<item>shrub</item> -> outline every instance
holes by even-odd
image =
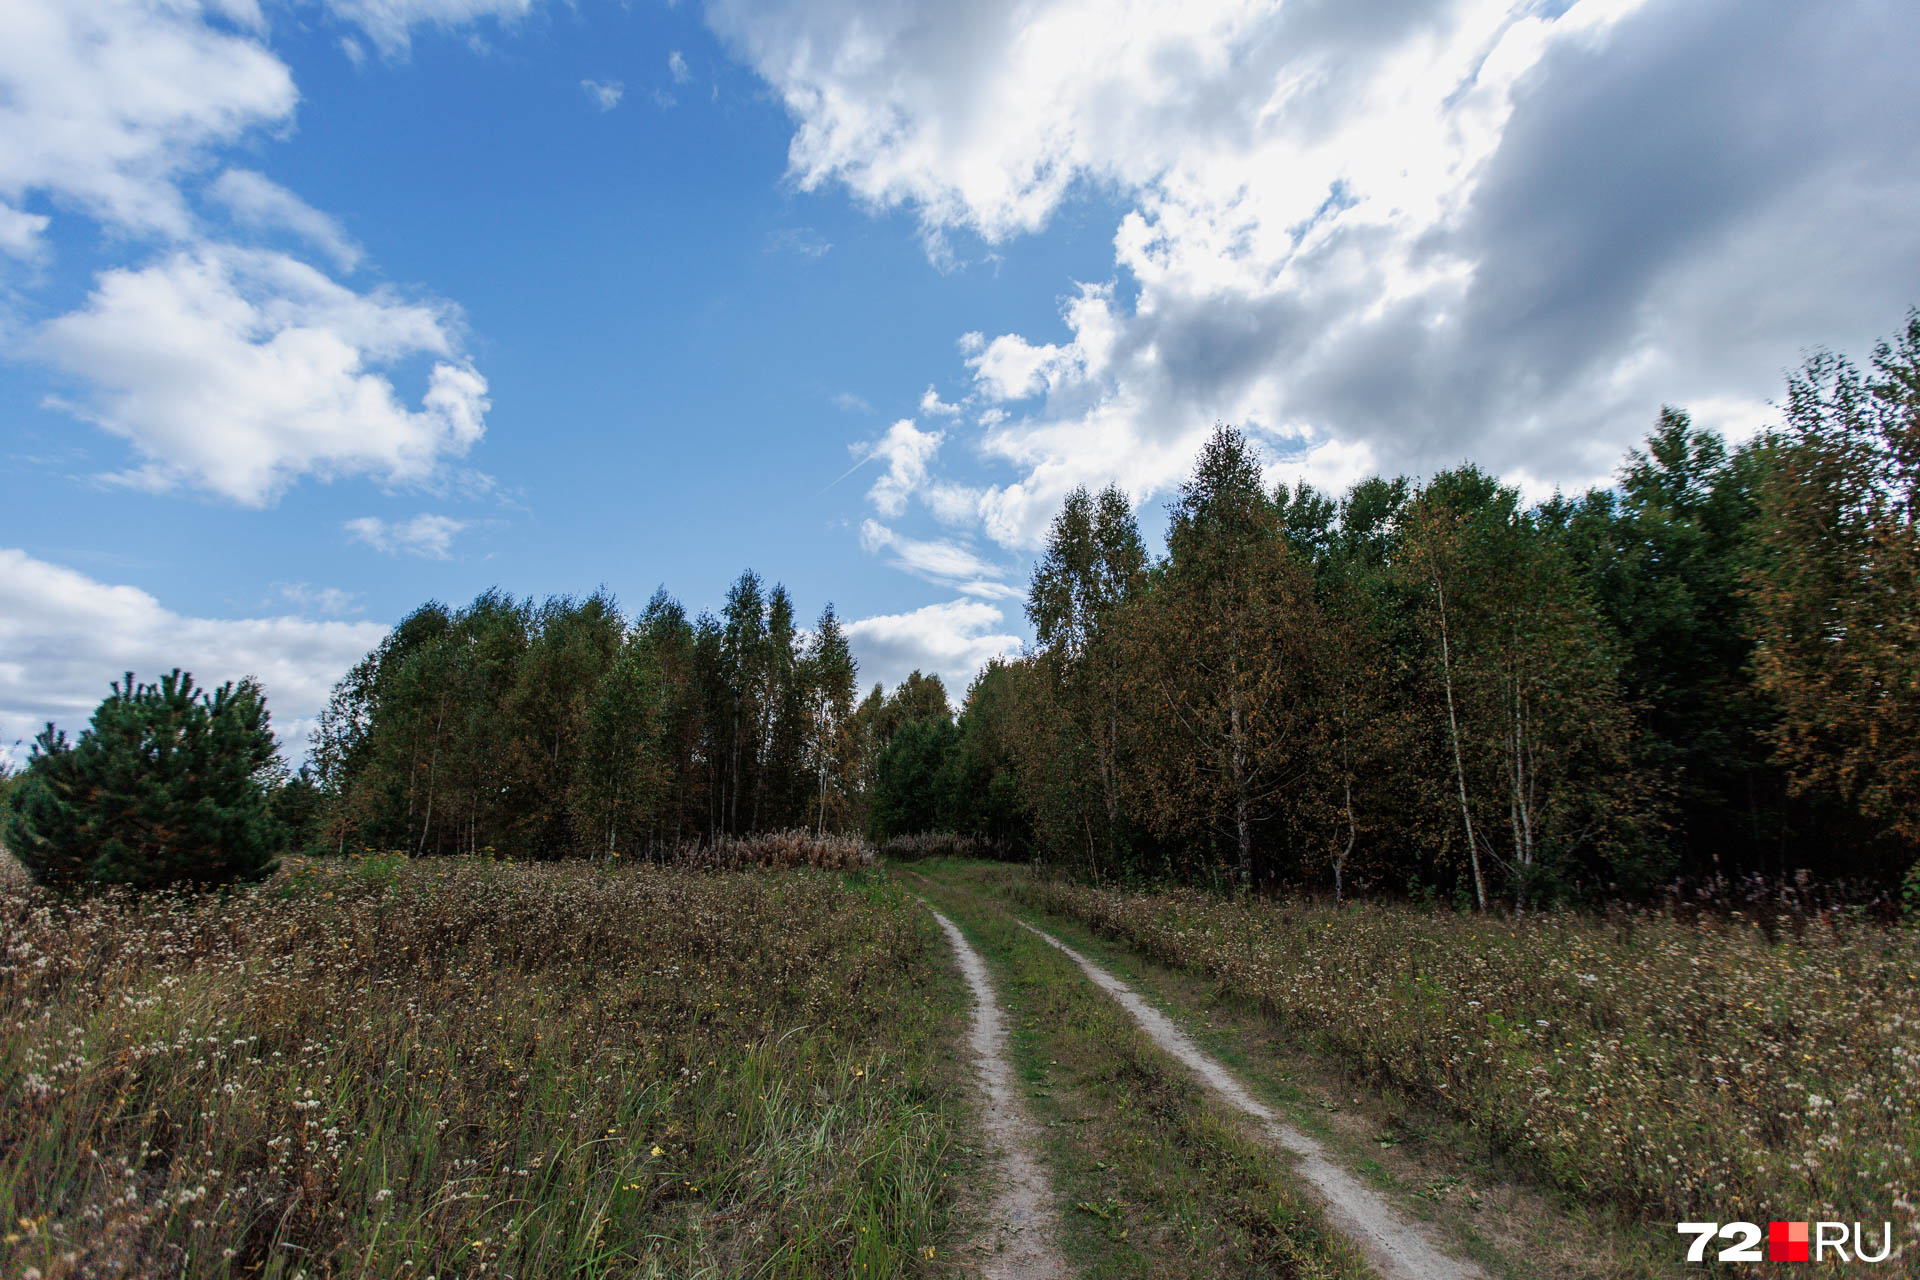
[[[120,884],[138,887],[223,884],[259,878],[271,872],[285,833],[275,820],[259,776],[275,758],[263,694],[252,682],[224,685],[210,693],[196,690],[191,677],[176,670],[155,684],[136,685],[130,672],[102,703],[75,745],[50,725],[36,740],[28,769],[6,805],[6,845],[39,883],[65,888],[86,884]]]

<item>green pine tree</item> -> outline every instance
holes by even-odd
[[[117,683],[74,745],[50,725],[37,739],[25,778],[8,806],[5,843],[38,882],[50,885],[121,884],[139,887],[204,886],[257,879],[271,873],[286,833],[275,819],[262,778],[276,756],[263,694],[252,681],[220,686],[210,694],[196,689],[190,676],[176,670],[155,684]]]

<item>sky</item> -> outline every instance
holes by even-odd
[[[1246,427],[1276,480],[1306,479],[1335,492],[1370,473],[1422,475],[1472,459],[1538,496],[1605,483],[1666,403],[1737,439],[1769,424],[1787,372],[1818,346],[1862,356],[1920,300],[1920,6],[1888,0],[1587,0],[1508,4],[1476,0],[679,0],[7,0],[0,19],[0,744],[15,762],[45,720],[77,733],[113,679],[185,667],[206,683],[257,676],[293,757],[334,681],[412,607],[497,587],[523,597],[608,590],[635,611],[662,585],[697,612],[748,567],[789,587],[803,620],[834,604],[868,683],[937,670],[957,697],[979,665],[1026,640],[1024,584],[1053,512],[1074,485],[1121,484],[1150,532],[1215,422]]]

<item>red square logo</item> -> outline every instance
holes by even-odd
[[[1769,1226],[1768,1249],[1768,1261],[1806,1262],[1810,1260],[1810,1235],[1808,1222],[1771,1222]]]

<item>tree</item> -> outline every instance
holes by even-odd
[[[1145,586],[1147,559],[1130,504],[1123,493],[1110,485],[1096,497],[1080,486],[1070,492],[1051,527],[1047,546],[1028,591],[1027,614],[1034,627],[1041,665],[1051,684],[1050,701],[1059,714],[1055,731],[1045,736],[1056,781],[1044,791],[1042,824],[1058,831],[1085,830],[1090,870],[1099,877],[1098,848],[1106,848],[1110,862],[1118,859],[1122,834],[1121,793],[1125,736],[1122,729],[1122,654],[1111,624],[1117,612]]]
[[[876,783],[869,810],[868,834],[878,842],[897,836],[936,830],[940,825],[940,780],[945,762],[955,743],[957,733],[950,719],[927,717],[904,723],[881,752],[876,766]]]
[[[288,846],[297,851],[309,849],[321,836],[321,821],[324,798],[309,765],[303,765],[300,770],[284,778],[271,788],[269,794],[272,816],[285,832]]]
[[[667,771],[661,754],[664,700],[656,656],[642,633],[627,637],[616,659],[599,680],[586,713],[582,751],[568,799],[577,846],[610,859],[642,849],[664,803]]]
[[[998,658],[990,660],[969,688],[952,749],[947,753],[937,785],[939,796],[937,825],[942,829],[976,838],[1001,851],[1025,845],[1029,828],[1020,791],[1015,743],[1025,686],[1034,674],[1031,664],[1014,665]]]
[[[191,677],[176,670],[153,684],[136,684],[130,673],[97,708],[87,729],[73,745],[50,724],[36,740],[24,782],[11,800],[6,826],[7,845],[38,882],[64,888],[90,883],[147,887],[216,885],[258,879],[272,872],[286,835],[274,818],[262,779],[276,759],[264,697],[252,681],[223,685],[209,694],[195,688]]]
[[[1407,513],[1402,572],[1421,599],[1437,705],[1477,905],[1485,911],[1490,897],[1488,860],[1507,870],[1517,903],[1544,893],[1582,854],[1598,864],[1618,856],[1622,840],[1637,827],[1644,805],[1626,752],[1631,724],[1618,692],[1617,660],[1604,627],[1558,546],[1519,508],[1517,492],[1470,466],[1439,474],[1416,496]]]
[[[1615,489],[1596,490],[1571,501],[1557,496],[1540,509],[1542,526],[1564,548],[1621,645],[1621,694],[1639,720],[1632,751],[1641,769],[1664,780],[1672,795],[1670,852],[1648,874],[1675,863],[1696,872],[1759,869],[1807,816],[1788,802],[1784,773],[1771,760],[1770,728],[1778,722],[1777,704],[1754,684],[1753,610],[1744,582],[1759,531],[1758,487],[1765,464],[1765,448],[1753,444],[1730,453],[1718,435],[1694,427],[1685,411],[1665,406],[1643,449],[1631,452]]]
[[[857,667],[831,603],[827,605],[817,622],[803,661],[803,677],[809,703],[805,766],[815,777],[815,831],[823,835],[827,828],[830,796],[834,802],[837,828],[847,823],[848,792],[858,779],[853,725]]]
[[[1759,640],[1755,663],[1760,686],[1779,700],[1782,717],[1773,742],[1797,789],[1835,794],[1912,850],[1920,844],[1920,310],[1914,310],[1897,341],[1876,344],[1868,373],[1832,353],[1815,354],[1789,383],[1786,428],[1772,441],[1761,491],[1763,551],[1751,578]]]
[[[1129,666],[1144,678],[1148,697],[1163,712],[1165,728],[1145,757],[1143,771],[1162,832],[1226,830],[1233,851],[1236,881],[1244,892],[1256,882],[1255,827],[1276,817],[1289,792],[1306,777],[1318,744],[1313,682],[1323,663],[1321,628],[1309,569],[1288,543],[1278,507],[1263,488],[1259,465],[1242,433],[1223,425],[1208,441],[1170,516],[1168,563],[1144,608],[1130,612]]]

